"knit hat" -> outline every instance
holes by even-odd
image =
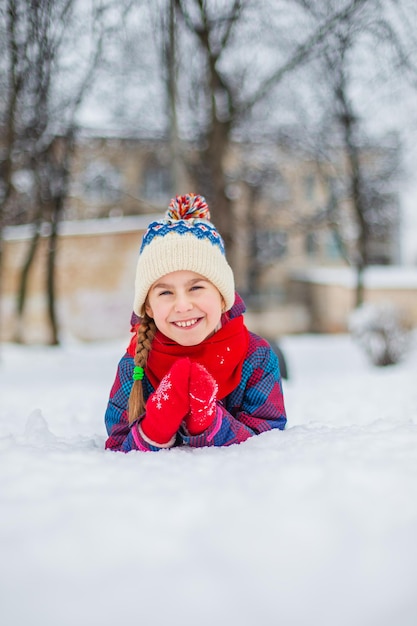
[[[151,223],[143,237],[136,272],[134,306],[134,312],[140,316],[150,287],[161,277],[169,273],[180,270],[192,271],[201,275],[210,281],[220,292],[225,302],[225,310],[229,310],[234,303],[235,291],[233,272],[226,259],[223,240],[210,220],[210,212],[205,200],[201,195],[189,194],[172,199],[163,220],[155,221]]]

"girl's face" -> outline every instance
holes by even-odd
[[[216,331],[220,321],[224,301],[218,289],[204,277],[192,271],[181,270],[167,274],[154,283],[149,291],[145,307],[146,313],[153,318],[158,329],[165,335],[179,344],[185,346],[193,346],[198,344]]]

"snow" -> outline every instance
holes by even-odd
[[[156,213],[144,215],[112,217],[100,219],[70,220],[60,222],[59,228],[60,236],[89,236],[97,234],[109,234],[129,232],[135,232],[139,230],[146,230],[151,221],[158,220],[163,218],[163,214]],[[4,228],[4,240],[25,240],[33,238],[33,225],[29,224],[23,225],[11,226]],[[50,225],[46,222],[42,224],[41,235],[45,236],[49,235]]]
[[[369,266],[364,272],[364,283],[366,287],[377,289],[417,289],[417,267],[403,266]],[[345,267],[313,267],[305,269],[292,271],[292,277],[299,280],[321,284],[334,285],[338,285],[350,288],[355,287],[357,279],[355,268]]]
[[[417,336],[401,364],[375,369],[348,336],[299,335],[282,338],[280,344],[287,358],[290,377],[284,384],[289,427],[283,432],[269,432],[231,448],[179,449],[157,453],[116,453],[103,450],[105,435],[103,415],[118,360],[127,342],[81,344],[69,341],[55,348],[3,345],[0,350],[0,620],[6,626],[105,626],[123,622],[148,624],[270,626],[352,626],[410,626],[417,623],[417,597],[414,589],[417,572]]]

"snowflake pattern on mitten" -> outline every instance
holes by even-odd
[[[190,358],[181,358],[176,361],[167,374],[163,377],[155,391],[150,395],[146,404],[146,413],[139,426],[148,440],[157,444],[173,444],[177,432],[182,421],[190,410],[189,392]]]
[[[162,402],[169,400],[170,394],[168,393],[172,386],[170,375],[169,372],[162,380],[159,385],[157,389],[152,396],[152,402],[156,403],[156,408],[161,409],[162,407]]]

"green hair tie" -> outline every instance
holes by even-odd
[[[144,370],[143,368],[139,366],[135,366],[133,372],[133,380],[142,380],[144,376]]]

